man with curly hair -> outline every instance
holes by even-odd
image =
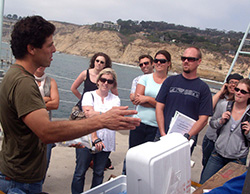
[[[0,191],[7,193],[13,189],[26,193],[42,193],[42,183],[46,170],[46,144],[56,142],[74,139],[93,132],[102,128],[107,128],[115,130],[130,129],[134,129],[141,121],[131,117],[125,117],[125,115],[137,114],[134,110],[125,110],[129,107],[122,107],[114,108],[104,114],[99,115],[91,118],[75,121],[50,121],[45,104],[33,75],[38,67],[49,67],[53,57],[53,53],[56,51],[53,40],[53,35],[55,31],[55,26],[38,15],[24,18],[17,22],[14,27],[11,37],[11,48],[16,60],[15,64],[10,67],[2,82],[0,90],[0,121],[2,125],[4,136],[2,146],[0,153]]]

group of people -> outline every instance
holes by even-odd
[[[120,100],[118,96],[117,83],[117,76],[115,72],[112,68],[112,63],[110,57],[104,53],[100,52],[95,54],[91,59],[89,68],[81,73],[74,82],[71,87],[72,92],[78,97],[80,106],[84,112],[87,118],[96,116],[106,112],[112,108],[120,106]],[[83,192],[84,188],[85,179],[85,175],[93,159],[93,175],[91,187],[92,188],[102,183],[103,182],[104,172],[107,163],[110,161],[109,156],[111,151],[115,151],[115,131],[110,130],[107,128],[103,128],[95,132],[91,133],[91,140],[95,146],[97,153],[93,153],[86,147],[76,147],[76,165],[72,183],[71,188],[72,194],[78,194]],[[84,81],[84,89],[82,94],[78,91],[78,87],[83,83]]]
[[[133,129],[140,124],[140,119],[127,116],[138,113],[134,110],[128,110],[128,107],[121,106],[110,109],[110,105],[107,107],[99,107],[100,111],[95,116],[80,120],[71,121],[67,120],[63,121],[51,121],[47,112],[45,98],[43,98],[39,89],[39,85],[34,76],[36,70],[40,67],[49,67],[53,57],[53,53],[56,51],[53,40],[53,35],[55,31],[55,26],[51,23],[39,16],[30,16],[22,19],[15,24],[11,36],[11,46],[12,52],[16,60],[5,75],[0,87],[0,121],[3,129],[4,135],[2,142],[2,148],[0,152],[0,191],[7,193],[42,193],[42,186],[47,168],[47,144],[75,139],[82,136],[92,133],[100,129],[123,130]],[[98,82],[100,89],[105,101],[111,96],[105,97],[105,85],[114,85],[114,80],[105,73]],[[98,104],[104,100],[100,97],[101,99],[95,98],[93,102]],[[95,112],[88,107],[90,116]],[[112,146],[107,146],[107,150],[112,148]],[[99,141],[96,146],[103,143]],[[102,109],[108,112],[102,113]]]
[[[249,151],[249,146],[250,136],[249,132],[250,128],[249,120],[250,122],[250,116],[248,111],[250,107],[250,80],[247,78],[244,79],[241,75],[235,73],[228,76],[226,82],[218,93],[213,96],[213,103],[214,113],[209,123],[206,133],[204,137],[202,146],[203,156],[202,162],[203,168],[201,175],[200,183],[202,184],[229,162],[235,162],[241,164],[246,165],[247,156]]]
[[[118,96],[116,72],[112,69],[112,62],[109,56],[102,52],[97,53],[91,58],[89,68],[80,73],[70,89],[79,100],[78,104],[85,113],[86,119],[73,121],[51,121],[51,110],[59,108],[59,95],[55,80],[49,77],[44,73],[44,69],[50,66],[55,48],[53,41],[54,25],[39,16],[34,16],[21,19],[15,24],[11,37],[11,48],[16,60],[4,77],[0,90],[0,120],[4,133],[2,148],[0,155],[0,191],[7,193],[42,193],[42,186],[49,163],[51,150],[55,142],[71,140],[91,133],[91,140],[97,152],[93,153],[87,148],[76,147],[76,165],[71,188],[73,194],[83,193],[86,172],[93,159],[93,175],[91,188],[102,183],[105,168],[111,152],[115,150],[115,130],[130,130],[129,139],[129,148],[136,146],[149,141],[158,141],[161,136],[165,136],[168,132],[172,118],[177,110],[196,121],[188,133],[183,134],[188,140],[192,138],[195,142],[191,149],[191,154],[196,144],[199,132],[208,124],[208,117],[212,116],[208,129],[203,141],[203,169],[201,177],[202,184],[227,163],[231,161],[246,164],[246,159],[250,137],[250,125],[245,115],[250,107],[250,81],[237,74],[230,75],[220,91],[212,97],[209,86],[197,76],[197,70],[202,60],[202,55],[200,49],[196,47],[188,47],[180,58],[183,70],[181,74],[168,77],[168,71],[172,66],[170,53],[165,50],[159,50],[153,58],[149,55],[143,55],[139,57],[139,65],[144,75],[138,77],[133,80],[130,98],[136,110],[130,110],[126,107],[120,106],[120,100]],[[84,91],[79,93],[78,88],[84,81]],[[228,101],[232,101],[230,110],[228,110]],[[125,165],[122,173],[126,173]]]
[[[250,119],[250,80],[236,73],[228,76],[225,83],[220,90],[213,97],[213,108],[214,112],[203,140],[202,147],[203,156],[202,161],[203,168],[201,174],[200,183],[203,184],[212,176],[224,166],[230,162],[234,162],[239,164],[246,165],[247,157],[249,150],[250,133],[249,135],[250,125],[249,123]],[[240,176],[230,180],[221,187],[216,188],[209,192],[214,194],[225,193],[249,193],[249,171],[244,173]]]

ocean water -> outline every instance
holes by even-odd
[[[47,74],[55,79],[58,85],[60,100],[59,109],[52,112],[53,118],[68,118],[71,112],[72,107],[79,101],[70,90],[71,85],[81,72],[89,67],[89,58],[87,58],[61,53],[54,53],[53,60],[50,67],[45,69]],[[118,91],[122,106],[129,106],[130,109],[133,109],[133,104],[130,102],[129,97],[132,80],[137,76],[142,74],[141,70],[137,67],[132,66],[113,63],[112,67],[116,71],[117,75],[118,83]],[[77,89],[81,92],[83,91],[83,84]]]

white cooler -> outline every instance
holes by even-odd
[[[190,144],[184,136],[178,133],[171,133],[161,138],[161,140],[157,142],[148,142],[135,147],[128,150],[126,157],[126,167],[127,177],[123,175],[87,191],[83,194],[113,194],[126,193],[126,189],[128,194],[191,194],[191,174],[190,151]]]
[[[178,133],[171,133],[161,138],[161,140],[157,142],[148,142],[132,148],[128,150],[126,157],[127,186],[127,194],[190,194],[191,190],[191,178],[190,149],[190,145],[186,138],[182,135]]]

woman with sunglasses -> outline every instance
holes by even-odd
[[[130,130],[129,141],[129,148],[136,146],[149,141],[154,141],[158,127],[155,114],[155,107],[156,103],[155,98],[163,82],[167,77],[168,71],[171,67],[171,56],[169,52],[165,50],[159,50],[155,55],[153,62],[154,69],[154,73],[143,75],[138,82],[135,93],[135,97],[133,103],[133,104],[138,105],[137,108],[138,114],[134,116],[141,119],[141,124],[134,130]]]
[[[90,65],[88,69],[81,72],[80,74],[74,82],[71,87],[71,90],[76,97],[81,101],[78,102],[81,102],[82,96],[85,92],[90,91],[96,90],[97,88],[96,83],[96,79],[99,73],[105,68],[112,68],[112,62],[110,58],[107,54],[101,52],[97,52],[99,53],[94,54],[90,61]],[[78,91],[78,87],[84,82],[84,89],[82,94]],[[117,88],[113,88],[111,92],[117,95],[118,95],[118,93]]]
[[[230,101],[234,100],[234,96],[235,88],[239,82],[239,80],[243,79],[243,76],[240,75],[236,73],[232,74],[231,74],[227,77],[226,82],[221,88],[214,96],[213,94],[213,105],[214,113],[217,112],[217,108],[222,102],[227,101],[227,102]],[[202,172],[204,170],[208,160],[214,148],[214,142],[215,142],[217,138],[217,134],[215,130],[209,125],[206,131],[206,133],[203,139],[202,148],[202,155],[203,153],[202,162],[203,168]]]
[[[72,194],[78,194],[82,193],[84,188],[85,174],[89,167],[91,161],[93,158],[93,175],[91,188],[101,184],[103,182],[104,172],[108,158],[111,152],[111,151],[115,151],[115,131],[105,128],[91,134],[91,138],[97,152],[93,153],[87,148],[76,149],[77,158],[75,171],[71,188],[72,190]],[[120,106],[120,101],[119,97],[111,93],[110,90],[117,87],[117,78],[116,74],[114,70],[110,68],[104,68],[99,74],[96,81],[98,89],[93,91],[87,92],[83,95],[82,104],[82,108],[86,115],[86,117],[92,117],[103,113],[107,111],[116,106]]]
[[[74,82],[71,87],[71,90],[73,93],[79,100],[77,104],[80,110],[82,110],[82,106],[81,103],[83,95],[85,92],[92,91],[97,89],[96,80],[99,73],[105,68],[112,68],[112,62],[110,58],[107,54],[101,52],[97,52],[99,53],[94,54],[90,60],[90,65],[88,69],[81,72],[80,74]],[[78,87],[84,82],[84,88],[82,94],[78,91]],[[116,95],[118,95],[118,91],[116,86],[115,88],[112,88],[111,92]],[[108,168],[113,168],[111,164]]]
[[[243,120],[243,118],[250,107],[250,80],[247,78],[239,81],[239,83],[235,89],[235,101],[232,108],[232,112],[226,111],[227,103],[226,101],[222,103],[218,106],[218,111],[214,113],[214,114],[210,122],[211,127],[216,131],[216,130],[220,129],[220,132],[215,143],[215,147],[212,153],[202,174],[200,182],[202,184],[229,162],[234,162],[245,165],[249,149],[249,145],[250,135],[249,131],[250,129],[250,125],[248,121]]]

